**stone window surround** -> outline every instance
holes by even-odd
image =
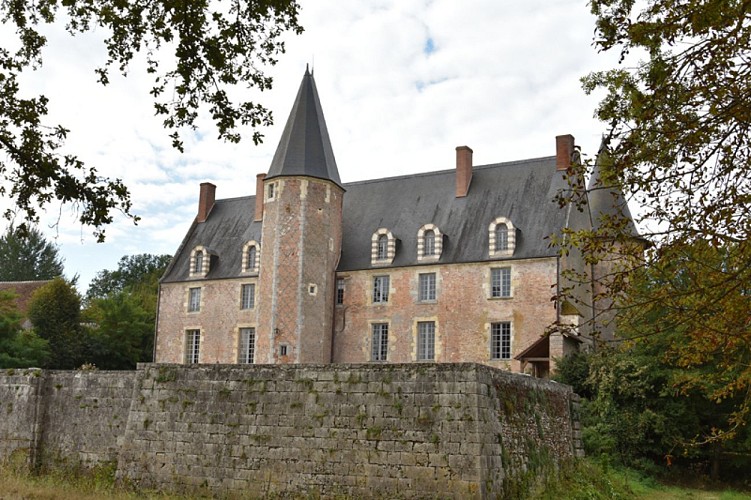
[[[516,229],[510,220],[504,217],[498,217],[490,223],[488,230],[489,232],[489,258],[501,258],[513,256],[516,242]],[[505,224],[508,230],[508,248],[505,250],[496,249],[496,227],[500,224]]]
[[[513,346],[513,326],[511,320],[506,320],[504,321],[494,321],[488,324],[489,342],[489,348],[488,352],[490,361],[497,361],[508,362],[512,360]],[[508,336],[507,340],[508,344],[508,354],[505,358],[503,346],[505,337],[503,329],[503,325],[508,325]],[[499,331],[498,344],[496,349],[496,344],[493,331],[497,324]],[[498,351],[499,358],[493,355]]]
[[[373,320],[368,321],[369,331],[369,361],[378,363],[383,362],[387,362],[389,357],[388,352],[392,345],[389,341],[390,325],[390,320]],[[378,352],[375,351],[376,347],[374,344],[376,333],[377,328],[379,337]],[[385,344],[383,341],[385,335]]]
[[[440,259],[443,245],[443,234],[437,226],[433,224],[425,224],[418,230],[417,237],[417,259],[419,262],[430,261],[436,261]],[[435,240],[434,255],[424,255],[425,245],[425,233],[432,230],[434,232]]]
[[[386,228],[380,228],[374,232],[371,239],[371,265],[377,266],[380,265],[388,265],[392,264],[395,256],[396,248],[396,239],[392,233]],[[385,259],[378,259],[378,241],[380,236],[383,235],[387,236],[387,254]]]
[[[237,350],[238,348],[237,359],[239,364],[251,364],[255,363],[256,325],[239,325],[237,329]],[[252,337],[253,339],[252,346],[244,345],[243,332],[245,330],[252,330]],[[248,360],[244,351],[243,353],[243,347],[250,348],[249,352],[250,356]]]
[[[418,272],[417,277],[417,302],[424,304],[433,304],[437,302],[438,290],[438,273],[433,271],[434,272]],[[432,274],[433,278],[433,298],[423,298],[422,290],[423,280],[422,276],[427,276]]]
[[[192,278],[205,278],[209,271],[210,270],[211,256],[210,252],[203,245],[198,245],[191,250],[189,266],[189,276]],[[196,273],[196,257],[199,251],[203,255],[201,260],[202,264],[201,271]]]
[[[501,266],[503,267],[494,266],[489,268],[486,277],[486,281],[488,288],[487,298],[491,300],[505,300],[512,299],[514,295],[513,279],[514,275],[512,266]],[[500,295],[494,295],[493,290],[493,275],[495,270],[501,270],[503,269],[507,269],[509,274],[509,284],[508,295],[503,295],[503,288],[501,288]],[[503,278],[501,274],[501,279]],[[503,286],[501,282],[501,287]]]
[[[198,327],[190,327],[185,328],[183,337],[184,347],[183,351],[184,355],[183,360],[185,364],[196,364],[200,363],[200,357],[201,351],[200,347],[203,342],[203,330]],[[196,337],[195,332],[199,332]]]
[[[240,310],[246,311],[255,309],[257,297],[256,290],[256,282],[252,282],[248,283],[240,283]],[[252,298],[253,299],[248,301],[250,302],[249,307],[245,307],[245,297],[246,299],[245,291],[246,287],[250,287]]]
[[[242,273],[256,274],[259,272],[261,251],[260,245],[254,240],[250,240],[244,244],[241,257],[242,263]],[[250,268],[248,266],[248,253],[251,247],[255,247],[256,252],[255,259],[254,267]]]
[[[389,300],[392,293],[390,275],[382,275],[381,274],[372,276],[371,297],[370,303],[374,305],[385,305],[389,303]],[[376,295],[376,287],[379,286],[380,295]],[[385,278],[385,284],[383,281]]]
[[[439,339],[438,330],[438,323],[435,318],[416,318],[414,321],[414,346],[415,344],[414,360],[420,362],[435,362],[438,349],[437,348]],[[422,357],[420,338],[421,333],[420,330],[422,324],[432,324],[432,357]]]
[[[200,313],[203,308],[203,303],[204,299],[202,287],[197,287],[191,286],[186,288],[186,301],[185,305],[186,311],[190,314]],[[193,294],[196,290],[198,300],[198,304],[193,304]]]

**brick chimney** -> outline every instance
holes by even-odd
[[[263,182],[266,176],[265,172],[257,175],[255,205],[255,214],[254,221],[260,221],[263,219],[264,197],[264,186]]]
[[[200,184],[199,206],[196,221],[199,223],[205,222],[215,202],[216,185],[206,182]]]
[[[571,167],[571,160],[575,145],[575,140],[573,136],[569,134],[556,136],[556,170],[560,171],[567,170]]]
[[[472,177],[472,169],[473,165],[472,160],[473,150],[467,146],[456,147],[456,197],[466,197],[468,192]]]

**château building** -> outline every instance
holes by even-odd
[[[154,360],[169,363],[252,363],[473,362],[546,376],[552,361],[588,342],[587,332],[576,327],[590,319],[591,287],[579,288],[580,300],[564,303],[554,299],[564,282],[562,271],[573,266],[591,272],[574,253],[561,258],[548,237],[570,226],[591,224],[593,207],[560,206],[554,199],[559,190],[569,189],[565,176],[576,154],[572,135],[556,136],[554,156],[478,166],[473,165],[473,150],[466,146],[456,147],[456,169],[348,183],[342,183],[312,73],[306,71],[268,173],[257,175],[255,196],[217,200],[215,185],[201,183],[198,213],[160,284]],[[552,324],[570,324],[572,328],[549,332]]]

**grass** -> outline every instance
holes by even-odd
[[[529,498],[547,500],[570,499],[574,500],[623,499],[642,499],[661,500],[680,499],[703,500],[751,500],[751,494],[727,489],[712,489],[701,487],[689,487],[665,485],[634,470],[608,466],[591,459],[583,459],[562,467],[560,474],[532,493]],[[199,496],[191,497],[172,495],[151,491],[135,491],[115,485],[112,473],[96,473],[83,476],[58,473],[31,475],[0,468],[0,500],[88,500],[103,499],[124,500],[147,499],[173,500],[191,498],[208,498]],[[304,495],[297,497],[293,495],[283,498],[310,498]]]

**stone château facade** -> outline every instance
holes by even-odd
[[[569,227],[584,227],[593,219],[593,203],[582,212],[571,206],[560,207],[554,201],[555,193],[569,188],[565,176],[576,153],[572,135],[556,137],[556,156],[474,167],[470,147],[456,147],[456,169],[352,183],[341,182],[312,73],[306,71],[268,174],[257,175],[255,196],[216,201],[214,184],[201,184],[198,214],[161,282],[154,361],[165,363],[248,363],[473,362],[546,376],[554,359],[587,342],[587,332],[575,327],[591,318],[591,287],[580,287],[578,300],[565,304],[553,299],[563,284],[562,270],[571,267],[595,274],[574,254],[560,258],[547,237]],[[571,331],[544,336],[551,324],[572,324]]]

